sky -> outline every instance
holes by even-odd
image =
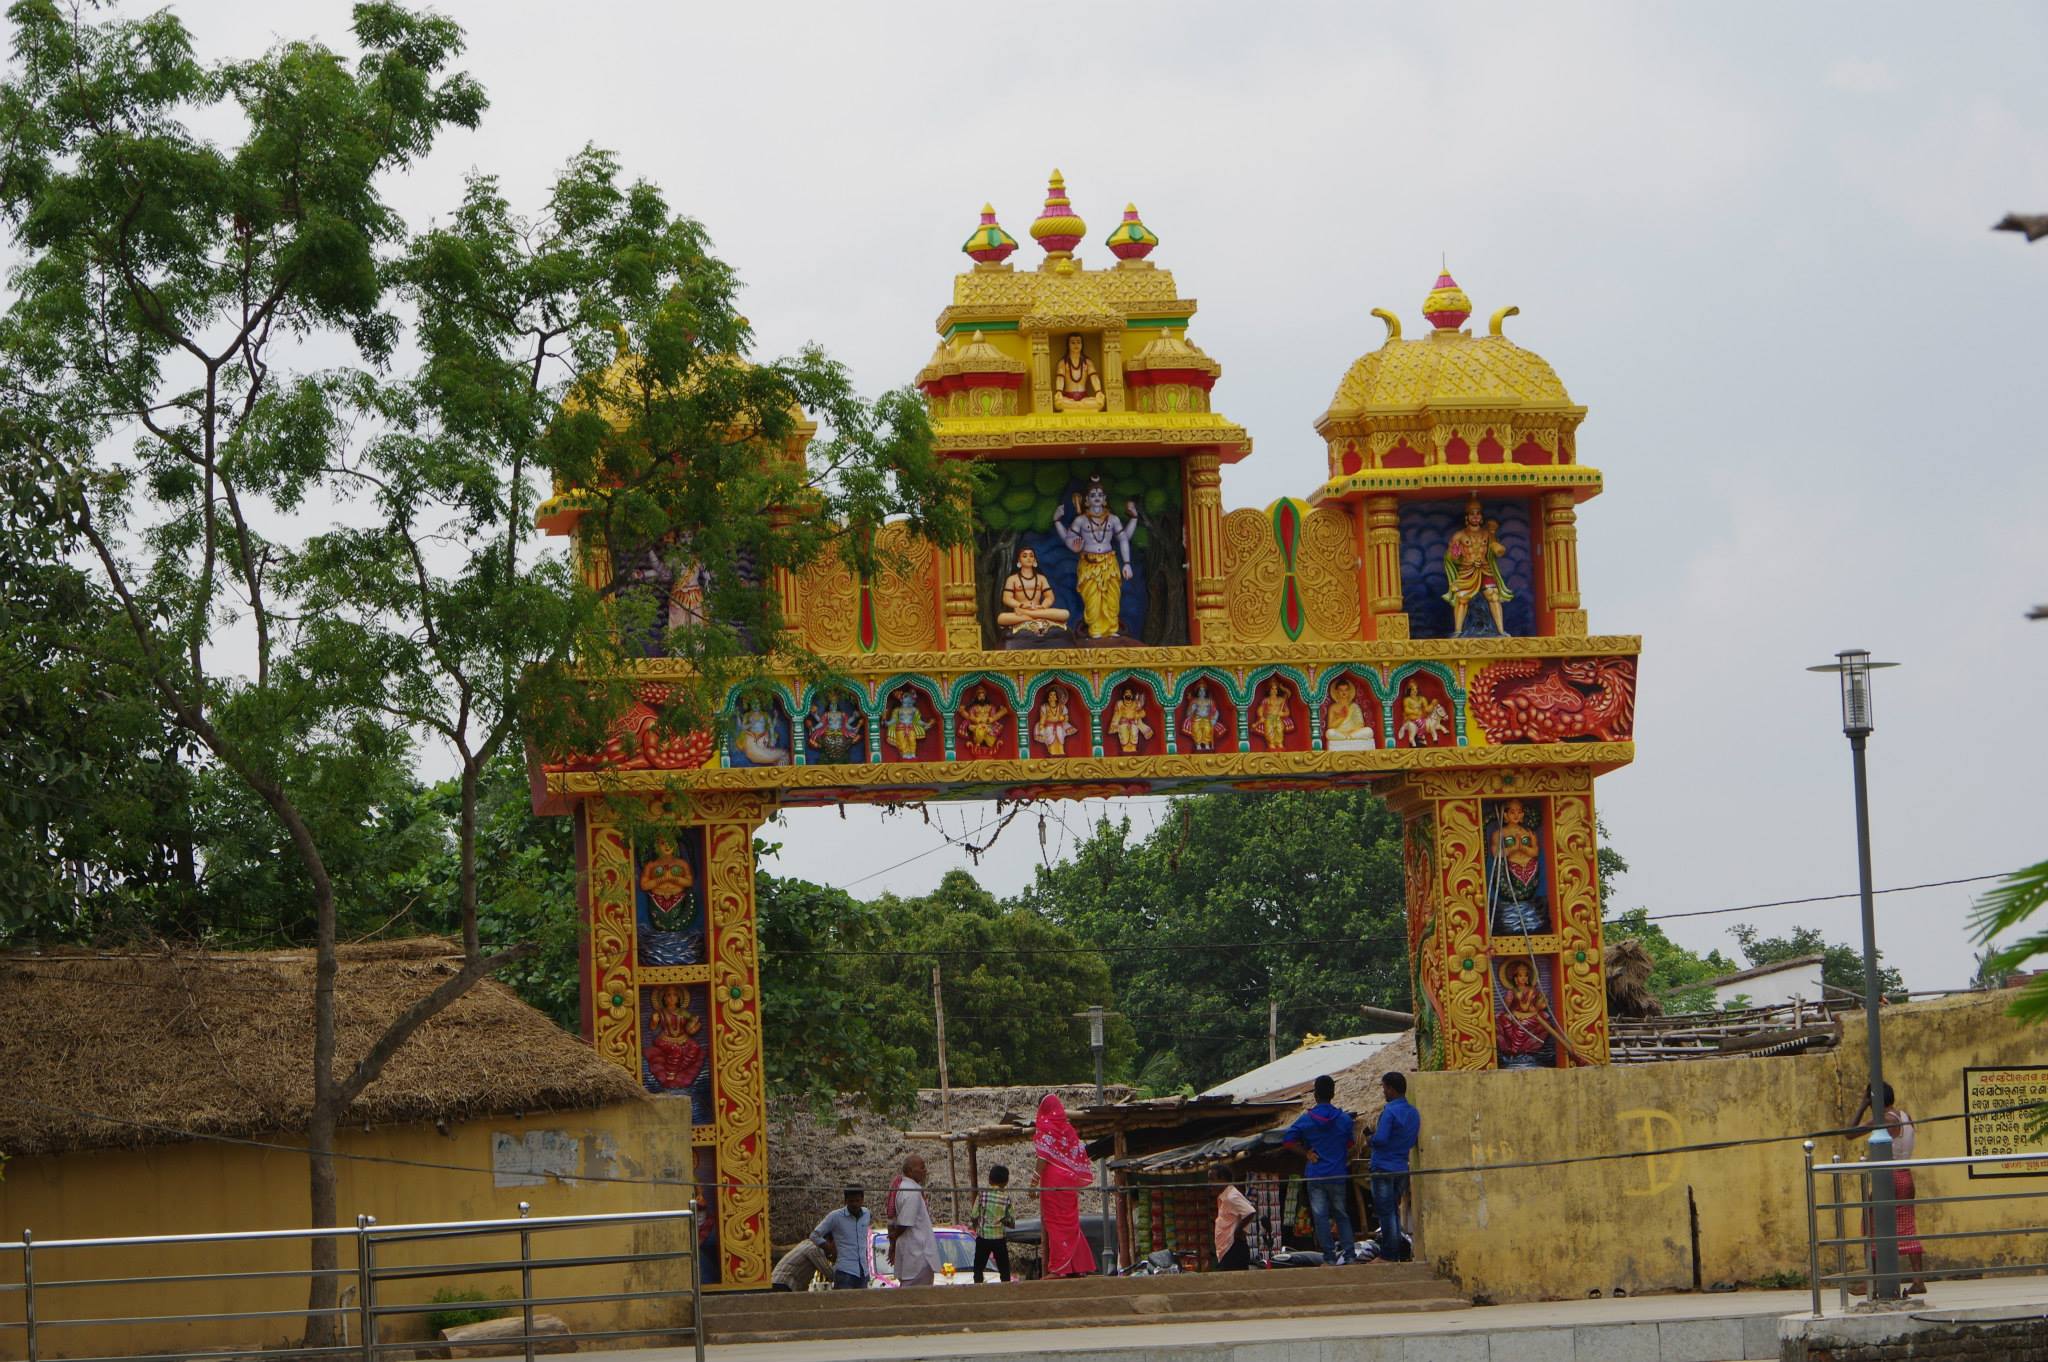
[[[587,142],[608,147],[702,223],[747,284],[742,304],[767,355],[820,342],[872,393],[906,382],[929,355],[963,241],[985,199],[1022,239],[1056,165],[1089,229],[1088,261],[1128,199],[1162,240],[1154,256],[1201,305],[1189,335],[1224,366],[1212,402],[1255,436],[1254,455],[1224,472],[1225,509],[1308,494],[1325,468],[1312,426],[1348,365],[1384,335],[1370,308],[1391,308],[1417,333],[1421,301],[1444,258],[1483,317],[1515,303],[1509,335],[1549,359],[1589,415],[1578,448],[1608,489],[1579,512],[1581,575],[1593,633],[1643,636],[1635,764],[1599,781],[1599,811],[1630,868],[1611,907],[1675,912],[1853,891],[1856,873],[1849,759],[1833,680],[1802,670],[1854,646],[1902,664],[1878,677],[1870,756],[1875,878],[1881,888],[2000,872],[2048,854],[2040,784],[2048,626],[2023,617],[2048,595],[2041,316],[2048,249],[1986,228],[2007,210],[2048,211],[2048,9],[2018,5],[1199,5],[1108,6],[491,4],[444,4],[471,36],[464,62],[493,100],[480,130],[452,135],[390,191],[416,222],[452,208],[469,171],[497,174],[515,202],[537,206],[551,173]],[[788,814],[769,869],[871,893],[921,893],[968,856],[948,840],[990,820],[990,805],[887,818],[869,809]],[[1964,986],[1974,965],[1965,921],[1974,885],[1880,896],[1878,944],[1918,990]],[[347,6],[326,1],[274,7],[180,3],[205,56],[245,55],[284,35],[347,43]],[[1098,801],[1020,817],[973,869],[996,892],[1016,890],[1105,811]],[[1732,923],[1858,939],[1854,902],[1672,922],[1683,943],[1732,950]],[[1150,828],[1158,800],[1109,806]]]

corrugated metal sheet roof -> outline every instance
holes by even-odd
[[[1230,1097],[1247,1100],[1307,1087],[1319,1075],[1337,1073],[1367,1061],[1399,1037],[1399,1033],[1380,1033],[1326,1041],[1281,1057],[1273,1062],[1226,1081],[1201,1093],[1201,1097]]]

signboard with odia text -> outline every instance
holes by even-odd
[[[1998,1067],[1965,1067],[1963,1077],[1968,1153],[1973,1156],[2031,1153],[2048,1148],[2048,1137],[2031,1134],[2048,1108],[2048,1065],[2019,1065]],[[1970,1177],[2048,1176],[2048,1153],[2036,1157],[2015,1159],[2010,1162],[1970,1166]]]

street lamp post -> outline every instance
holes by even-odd
[[[1866,740],[1874,728],[1870,678],[1871,671],[1897,664],[1873,661],[1867,649],[1838,651],[1836,663],[1812,667],[1809,671],[1837,673],[1840,681],[1843,729],[1851,745],[1858,848],[1870,1109],[1875,1123],[1868,1139],[1868,1160],[1873,1166],[1888,1163],[1893,1158],[1892,1141],[1886,1125],[1879,1008],[1882,1002],[1875,931],[1867,793]],[[1890,1170],[1874,1166],[1870,1176],[1871,1196],[1873,1299],[1897,1299],[1899,1286],[1895,1190]]]
[[[1088,1012],[1090,1027],[1090,1043],[1094,1061],[1096,1100],[1097,1107],[1107,1104],[1104,1077],[1105,1043],[1104,1010],[1101,1005],[1091,1005]],[[1106,1163],[1097,1169],[1102,1217],[1101,1237],[1102,1271],[1109,1272],[1113,1228]]]

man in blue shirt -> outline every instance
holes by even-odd
[[[1314,1079],[1315,1105],[1292,1124],[1283,1138],[1286,1145],[1304,1148],[1310,1157],[1305,1173],[1313,1229],[1326,1266],[1352,1261],[1353,1231],[1348,1211],[1349,1160],[1354,1144],[1354,1121],[1350,1114],[1333,1107],[1334,1080],[1327,1074]]]
[[[849,1187],[844,1190],[845,1206],[826,1215],[809,1238],[820,1246],[830,1248],[835,1254],[833,1290],[864,1289],[868,1286],[866,1247],[870,1236],[871,1217],[864,1205],[864,1188]]]
[[[1388,1261],[1406,1261],[1411,1256],[1399,1213],[1409,1174],[1409,1155],[1418,1143],[1421,1122],[1418,1110],[1406,1099],[1406,1077],[1397,1071],[1384,1074],[1382,1084],[1385,1103],[1370,1142],[1370,1185],[1374,1209],[1379,1221],[1379,1241],[1382,1258]]]

